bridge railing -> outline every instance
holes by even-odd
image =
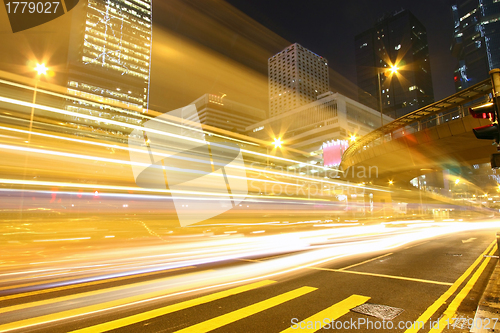
[[[342,161],[346,161],[357,154],[371,147],[376,146],[400,137],[443,124],[452,120],[465,117],[469,114],[467,104],[482,103],[488,99],[492,88],[490,79],[487,79],[439,101],[433,103],[414,111],[394,120],[362,137],[349,146],[342,156]]]

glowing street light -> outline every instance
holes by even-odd
[[[281,148],[283,143],[284,142],[280,139],[282,138],[274,138],[274,142],[272,144],[274,145],[274,149]],[[269,156],[270,144],[266,145],[266,156],[267,164],[269,167]]]
[[[394,181],[393,183],[393,180],[389,180],[388,184],[389,182],[389,185],[393,185]]]
[[[458,177],[455,181],[455,184],[458,185],[460,181],[460,180]]]
[[[34,69],[38,74],[39,75],[46,75],[47,73],[48,68],[44,65],[46,64],[38,64],[38,62]]]
[[[393,67],[392,65],[390,69],[391,73],[392,74],[396,74],[399,68],[397,66],[393,65]]]
[[[282,143],[283,143],[281,140],[281,138],[276,138],[274,139],[274,143],[273,143],[275,148],[280,148],[282,147]]]
[[[31,109],[31,113],[30,120],[28,138],[27,143],[29,144],[30,143],[32,127],[34,115],[34,109],[35,111],[34,105],[36,102],[37,89],[41,74],[42,75],[46,75],[48,70],[48,69],[44,63],[41,64],[37,63],[37,65],[32,69],[37,72],[37,76],[34,88],[33,99],[33,103],[32,101],[33,106]]]
[[[356,135],[352,135],[351,134],[350,139],[351,142],[355,142],[357,138]]]

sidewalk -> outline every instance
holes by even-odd
[[[497,262],[495,267],[490,277],[487,285],[479,303],[474,319],[475,326],[474,324],[470,332],[479,333],[483,333],[500,332],[500,260],[496,258]],[[497,236],[497,242],[498,240],[498,234]]]

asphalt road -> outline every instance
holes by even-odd
[[[38,279],[30,285],[26,280],[7,283],[0,286],[0,331],[45,332],[67,332],[78,330],[85,332],[115,331],[132,332],[268,332],[338,331],[345,332],[413,332],[407,329],[417,320],[424,328],[419,332],[429,332],[430,324],[442,319],[438,332],[468,332],[464,322],[472,319],[483,289],[497,259],[483,256],[496,253],[495,230],[481,230],[456,233],[410,243],[393,249],[350,256],[336,256],[334,260],[301,266],[301,259],[311,251],[296,252],[272,257],[253,256],[119,278],[111,278],[98,284],[86,283],[53,286],[45,275],[42,290]],[[292,266],[296,262],[296,269],[285,272],[255,277],[241,283],[223,282],[217,273],[237,274],[240,280],[261,270],[263,265],[278,267],[284,263]],[[351,311],[353,307],[367,303],[370,309],[381,309],[387,316],[394,311],[395,318],[387,321]],[[369,304],[388,306],[396,309],[374,307]],[[462,318],[453,329],[454,318]]]

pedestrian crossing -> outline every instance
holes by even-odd
[[[369,297],[357,295],[353,295],[335,304],[330,307],[315,314],[301,321],[307,323],[315,323],[314,327],[307,327],[303,328],[299,326],[293,325],[280,333],[287,333],[296,332],[300,327],[300,332],[315,332],[323,327],[328,324],[346,314],[353,308],[358,306],[368,301],[371,298]],[[317,322],[320,325],[316,325]]]
[[[136,324],[143,324],[150,320],[192,308],[238,295],[245,297],[245,293],[276,284],[275,280],[262,280],[215,292],[202,296],[162,307],[79,329],[71,331],[77,333],[104,332],[124,328]],[[196,333],[209,332],[226,326],[257,314],[271,310],[293,300],[299,299],[303,296],[317,292],[318,288],[307,286],[302,286],[268,298],[261,299],[254,303],[229,312],[179,329],[175,333]],[[131,302],[159,295],[162,293],[155,292],[121,299],[117,301],[99,303],[95,305],[75,308],[32,317],[2,324],[0,326],[2,332],[23,330],[46,323],[52,323],[115,307],[125,305],[129,301]],[[370,298],[365,296],[353,295],[303,320],[310,321],[320,321],[326,325],[325,318],[333,320],[348,313],[350,309],[366,302]],[[75,300],[79,297],[91,297],[103,292],[101,290],[65,296],[2,308],[0,313],[8,314],[14,311],[23,311],[27,313],[31,309],[35,310],[41,306],[52,305],[56,306],[61,303]],[[291,318],[279,318],[290,322],[289,327],[282,332],[297,332],[291,325]],[[120,291],[125,287],[112,287],[107,292]],[[314,332],[323,326],[318,326],[316,330],[306,329],[305,332]],[[137,283],[137,287],[145,286],[145,282]],[[168,322],[169,318],[164,318]],[[66,325],[62,322],[62,327]]]
[[[208,332],[260,312],[281,304],[304,295],[317,289],[312,287],[302,287],[285,293],[271,298],[231,312],[211,319],[177,331],[176,333],[193,333]]]
[[[207,295],[138,314],[100,324],[95,325],[72,331],[71,333],[87,333],[104,332],[121,328],[170,314],[231,296],[240,294],[270,285],[276,282],[272,280],[264,280]],[[281,305],[289,301],[300,298],[300,297],[318,290],[315,287],[303,286],[227,313],[195,324],[176,331],[174,333],[199,333],[208,332],[236,322],[240,320]],[[309,317],[304,321],[320,321],[326,324],[325,317],[334,320],[346,314],[353,308],[364,303],[370,299],[369,297],[357,295],[353,295]],[[312,329],[299,330],[302,332],[315,332],[323,326]],[[297,332],[296,328],[290,327],[281,332]]]

